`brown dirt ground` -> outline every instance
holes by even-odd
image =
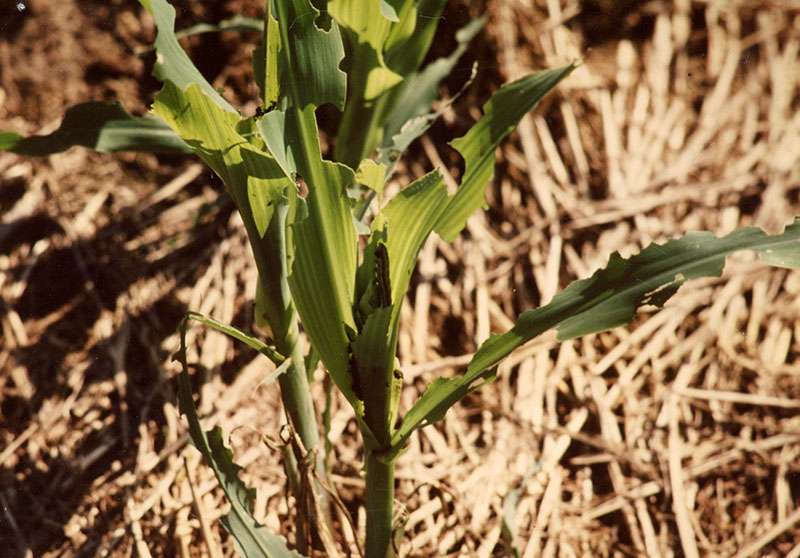
[[[793,0],[605,2],[491,0],[449,5],[436,51],[445,52],[457,26],[487,10],[491,22],[445,89],[455,91],[475,59],[483,72],[470,91],[411,153],[400,183],[435,165],[456,169],[443,141],[461,133],[493,88],[526,72],[584,57],[586,62],[529,118],[502,150],[487,212],[470,219],[467,232],[450,246],[434,240],[425,246],[404,314],[400,350],[407,386],[402,401],[407,407],[434,376],[457,373],[488,332],[506,330],[520,311],[547,301],[568,283],[599,268],[615,249],[627,256],[648,244],[697,228],[722,233],[753,223],[776,232],[800,212],[800,4]],[[558,345],[549,335],[520,350],[501,367],[499,381],[479,391],[415,437],[398,466],[398,496],[409,515],[403,551],[410,556],[576,556],[800,557],[800,272],[769,269],[746,255],[729,262],[723,278],[697,281],[629,327]],[[76,149],[42,161],[0,154],[0,324],[0,554],[7,556],[230,556],[233,544],[217,523],[226,506],[210,471],[189,446],[175,404],[177,323],[188,308],[251,330],[254,276],[242,228],[217,180],[192,158],[142,155],[103,156]],[[132,0],[24,0],[0,4],[0,128],[38,134],[55,128],[66,107],[87,99],[122,100],[133,113],[143,113],[159,85],[148,74],[153,55],[134,53],[153,38],[153,25]],[[287,500],[279,453],[260,440],[278,438],[282,417],[276,387],[259,384],[270,365],[220,335],[194,327],[189,336],[201,407],[209,423],[222,425],[250,484],[259,487],[255,513],[269,526],[293,538],[292,502]],[[254,90],[248,83],[248,57],[257,37],[230,33],[189,39],[185,44],[208,77],[246,111],[253,111]],[[336,399],[332,411],[333,480],[359,532],[363,527],[362,482],[356,429],[346,406]],[[259,0],[179,1],[179,27],[242,13],[259,16]],[[344,527],[339,544],[349,554],[357,537]]]

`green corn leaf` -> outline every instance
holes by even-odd
[[[297,210],[289,227],[288,246],[290,289],[304,328],[334,381],[360,416],[364,406],[353,390],[348,347],[356,328],[352,310],[357,260],[357,237],[346,191],[355,181],[354,171],[347,166],[322,160],[314,111],[320,104],[329,103],[342,107],[347,77],[338,67],[345,53],[335,21],[327,30],[316,25],[321,13],[306,0],[290,0],[275,4],[279,43],[265,50],[267,68],[273,67],[280,77],[278,105],[256,124],[267,147],[279,163],[284,176],[301,176],[310,190],[307,199],[297,199]]]
[[[448,197],[440,174],[435,171],[416,181],[393,198],[382,211],[383,220],[373,221],[373,231],[385,235],[391,270],[392,299],[395,305],[391,327],[393,331],[397,326],[397,315],[421,246],[432,230],[436,230],[447,240],[451,240],[463,227],[467,219],[484,201],[484,190],[493,171],[494,151],[500,141],[512,131],[522,116],[535,105],[544,94],[571,71],[571,66],[561,70],[540,72],[504,87],[486,104],[484,117],[463,137],[452,143],[465,157],[466,169],[462,184],[454,195]],[[358,296],[363,315],[363,297],[367,286],[363,280],[365,274],[361,272]],[[370,266],[369,245],[362,266]]]
[[[282,200],[273,205],[274,209],[264,239],[257,245],[263,266],[269,273],[259,270],[255,301],[255,316],[257,325],[271,337],[280,351],[287,356],[293,353],[298,331],[297,314],[293,304],[287,278],[288,274],[288,264],[286,254],[286,237],[288,216],[294,212],[293,196],[289,196],[287,200]]]
[[[445,4],[445,0],[393,0],[397,15],[397,21],[393,21],[389,34],[382,46],[387,66],[400,75],[407,76],[418,69],[429,51]]]
[[[300,134],[296,127],[296,122],[292,117],[287,118],[287,113],[280,110],[272,110],[259,119],[256,124],[258,130],[265,142],[267,148],[279,164],[288,178],[293,178],[297,172],[297,162],[294,155],[299,147]]]
[[[343,165],[320,160],[306,179],[310,191],[306,200],[297,199],[298,209],[294,221],[290,226],[289,243],[289,281],[294,301],[307,333],[336,384],[358,412],[361,404],[352,389],[346,348],[350,340],[348,331],[355,331],[352,310],[353,293],[357,258],[357,237],[346,192],[354,181],[354,171]]]
[[[632,322],[638,308],[644,305],[662,306],[686,280],[700,277],[721,275],[726,257],[735,251],[754,250],[765,264],[782,267],[800,268],[800,220],[796,220],[780,234],[770,235],[755,227],[739,229],[720,239],[709,232],[691,232],[679,239],[671,240],[662,245],[654,244],[627,260],[615,252],[606,267],[596,272],[591,278],[574,282],[545,306],[522,313],[513,329],[503,334],[491,336],[477,351],[464,374],[456,378],[435,380],[406,416],[393,439],[392,453],[399,452],[413,430],[441,419],[448,408],[468,393],[494,377],[494,371],[498,363],[515,349],[547,330],[557,329],[560,341],[617,327]]]
[[[381,141],[387,116],[397,107],[408,78],[419,66],[428,50],[444,4],[443,0],[393,0],[389,2],[368,1],[339,0],[336,12],[346,32],[349,48],[344,64],[348,72],[348,99],[338,132],[334,158],[355,168],[362,159],[369,156]],[[395,14],[388,14],[387,5],[391,5]],[[373,15],[380,10],[384,16]]]
[[[68,108],[59,129],[49,135],[25,137],[14,132],[0,132],[0,151],[7,151],[26,156],[46,156],[64,151],[74,146],[82,146],[102,153],[123,152],[190,153],[191,149],[163,120],[152,116],[134,117],[119,103],[87,102]]]
[[[173,128],[195,152],[222,180],[228,189],[241,212],[246,225],[255,228],[253,238],[257,239],[263,237],[272,214],[274,202],[285,197],[287,188],[294,187],[292,181],[287,178],[276,161],[247,141],[237,130],[241,120],[238,114],[222,110],[200,85],[192,84],[184,91],[170,81],[166,81],[153,106],[153,111]]]
[[[179,398],[180,410],[187,417],[192,444],[199,450],[213,470],[231,505],[231,511],[221,519],[222,524],[233,536],[240,554],[248,558],[304,558],[299,554],[289,549],[284,538],[271,532],[257,521],[252,512],[255,490],[246,487],[239,477],[240,467],[234,462],[231,450],[225,446],[221,429],[217,427],[209,431],[204,431],[192,397],[191,386],[187,363],[185,338],[187,318],[180,325],[181,348],[174,358],[180,362],[182,369],[179,379]]]
[[[499,89],[483,107],[484,116],[469,131],[466,135],[451,142],[452,146],[461,154],[465,162],[464,176],[460,186],[434,229],[445,241],[452,241],[464,227],[468,218],[480,207],[486,207],[485,196],[485,189],[494,171],[495,149],[504,138],[514,130],[522,117],[536,106],[543,96],[574,69],[574,64],[560,69],[542,71],[518,80]]]
[[[263,354],[279,367],[286,363],[286,359],[282,356],[273,348],[246,333],[240,329],[195,312],[187,312],[184,319],[185,321],[192,320],[199,322],[245,344]]]
[[[382,148],[402,153],[408,145],[428,128],[431,122],[437,118],[440,113],[432,113],[428,124],[412,137],[402,136],[396,139],[394,135],[399,134],[406,123],[429,112],[434,100],[439,96],[439,86],[442,80],[451,74],[456,64],[465,52],[469,43],[486,24],[486,16],[472,21],[456,33],[457,47],[450,55],[438,59],[428,64],[423,70],[411,74],[403,84],[402,89],[396,95],[400,98],[391,104],[394,108],[386,120]]]
[[[174,27],[175,21],[175,9],[165,0],[139,0],[140,4],[152,15],[155,20],[157,28],[157,36],[155,42],[157,56],[153,74],[156,78],[162,81],[169,80],[184,90],[189,84],[197,84],[208,97],[221,108],[227,111],[236,113],[235,109],[215,90],[194,65],[180,45],[175,35]]]
[[[280,79],[281,95],[295,107],[302,110],[311,105],[315,107],[330,103],[341,109],[344,105],[346,89],[346,74],[338,67],[344,56],[344,49],[338,26],[334,24],[327,30],[317,26],[317,20],[321,13],[307,0],[285,0],[275,3],[279,31],[280,43],[267,54],[274,57]]]
[[[326,165],[331,186],[340,185],[339,204],[327,207],[316,190],[310,193],[306,205],[308,217],[290,226],[292,241],[290,283],[294,300],[306,331],[337,386],[358,410],[359,404],[352,390],[348,356],[346,350],[350,340],[350,334],[355,331],[355,324],[352,314],[353,291],[355,279],[357,242],[352,217],[348,215],[346,220],[339,219],[342,212],[341,204],[346,203],[345,184],[352,180],[352,170],[342,165]]]
[[[377,267],[375,253],[379,243],[385,244],[389,268],[390,299],[392,307],[391,319],[384,334],[388,336],[398,328],[400,309],[416,262],[418,253],[448,201],[447,193],[440,172],[435,170],[417,180],[394,196],[372,222],[372,234],[364,252],[364,257],[357,274],[357,299],[359,303],[359,313],[362,324],[372,312],[381,307],[373,287],[374,271]]]
[[[261,92],[262,108],[267,109],[271,108],[278,102],[280,83],[280,77],[278,71],[278,51],[280,47],[280,38],[278,25],[271,11],[272,3],[266,1],[266,11],[262,29],[263,34],[262,43],[253,51],[252,63],[254,78]]]
[[[440,172],[434,170],[399,192],[373,220],[370,240],[364,251],[364,258],[357,275],[357,294],[361,332],[352,345],[365,407],[365,419],[383,448],[388,436],[392,434],[386,427],[393,427],[397,409],[397,398],[403,380],[394,364],[398,331],[400,310],[420,248],[430,233],[435,222],[447,204],[448,197]]]
[[[390,425],[389,419],[391,412],[391,387],[397,339],[396,329],[390,333],[391,308],[387,306],[376,310],[369,316],[361,332],[352,343],[353,354],[357,367],[355,373],[359,375],[358,381],[365,406],[365,421],[381,447],[389,441],[390,432],[385,429]]]
[[[365,101],[371,101],[402,80],[402,76],[389,69],[383,59],[383,45],[392,27],[392,21],[387,14],[397,22],[397,14],[391,5],[382,0],[329,0],[328,11],[340,26],[348,31],[351,49],[348,59],[349,73],[351,80],[350,87],[359,91]]]
[[[264,152],[264,143],[258,132],[253,118],[244,119],[215,91],[194,66],[178,44],[174,31],[175,11],[165,0],[141,0],[153,17],[159,30],[156,41],[157,63],[154,75],[164,80],[164,88],[157,98],[154,108],[182,138],[188,142],[195,153],[209,165],[222,180],[236,203],[246,228],[260,277],[259,304],[260,318],[267,318],[272,335],[280,350],[287,350],[297,333],[296,314],[288,298],[289,292],[285,281],[286,261],[285,229],[286,215],[294,211],[293,198],[294,184],[275,159]]]
[[[208,164],[221,179],[237,205],[249,237],[260,278],[270,295],[269,299],[259,307],[270,321],[270,328],[276,343],[281,346],[296,320],[292,311],[281,304],[285,299],[274,289],[283,289],[282,274],[285,246],[282,225],[273,222],[276,214],[284,224],[287,203],[294,191],[294,183],[286,176],[278,163],[239,133],[251,129],[251,121],[240,121],[239,115],[221,109],[197,84],[191,84],[185,92],[171,82],[166,81],[154,104],[153,110],[180,134],[202,160]],[[266,233],[271,226],[280,226],[270,236]]]
[[[392,298],[394,302],[393,319],[397,319],[417,258],[418,253],[448,202],[447,192],[441,174],[436,170],[420,178],[394,196],[382,211],[387,223],[387,237],[386,244],[389,257]]]

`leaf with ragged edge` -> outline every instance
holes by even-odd
[[[542,97],[570,73],[576,67],[572,64],[563,68],[538,72],[501,87],[483,107],[484,116],[462,137],[449,142],[463,157],[465,164],[464,176],[458,189],[451,199],[447,208],[434,229],[446,241],[452,241],[464,227],[468,218],[480,207],[486,207],[485,189],[494,171],[495,149],[504,138],[514,130],[522,117],[536,106]]]
[[[263,151],[264,145],[255,127],[253,118],[243,119],[207,82],[182,50],[175,37],[174,30],[175,11],[163,0],[141,0],[143,4],[154,17],[158,28],[156,76],[166,81],[164,89],[159,95],[154,110],[163,114],[171,126],[190,142],[193,150],[220,176],[237,205],[244,222],[253,251],[266,302],[261,309],[267,314],[276,343],[280,346],[286,341],[292,327],[296,327],[296,317],[291,303],[281,296],[288,293],[283,274],[286,251],[284,240],[285,227],[282,215],[280,224],[275,220],[277,206],[286,209],[295,185],[275,159]],[[266,31],[275,30],[268,13]],[[280,229],[267,234],[270,227]],[[264,92],[265,99],[272,93],[268,90]],[[268,81],[262,88],[275,85]],[[269,72],[270,66],[265,63],[264,70]],[[263,49],[273,54],[275,49]],[[278,33],[271,32],[274,40]]]
[[[253,240],[263,237],[272,214],[272,203],[284,196],[287,188],[293,187],[293,182],[287,178],[275,160],[253,146],[236,131],[241,119],[238,115],[221,109],[198,84],[192,84],[184,91],[170,81],[166,81],[153,106],[153,111],[173,128],[195,152],[220,177],[234,199],[246,225],[253,228]]]
[[[379,202],[382,201],[384,182],[386,174],[386,169],[385,165],[376,162],[370,159],[363,159],[355,173],[355,182],[377,193]]]
[[[280,296],[284,290],[282,273],[284,264],[283,217],[280,223],[275,222],[276,211],[285,211],[288,198],[294,193],[294,182],[287,178],[277,162],[238,132],[251,133],[252,125],[251,119],[241,120],[238,115],[224,110],[211,100],[199,86],[192,84],[184,91],[167,80],[152,109],[173,127],[222,180],[237,205],[249,237],[262,286],[268,287],[270,298],[260,310],[269,309],[270,328],[276,343],[280,346],[295,321],[294,312],[284,304],[285,298]],[[266,231],[275,226],[280,227],[268,235]]]
[[[347,166],[322,160],[314,111],[319,104],[330,103],[342,107],[347,77],[338,67],[344,54],[337,26],[333,23],[328,31],[316,26],[320,13],[306,0],[291,0],[275,4],[280,44],[264,53],[276,59],[264,63],[274,66],[281,77],[278,107],[260,120],[258,128],[269,150],[280,162],[284,173],[292,176],[296,173],[303,178],[309,190],[308,198],[298,201],[298,209],[290,226],[288,239],[289,281],[294,301],[306,332],[334,381],[360,417],[364,407],[353,390],[348,349],[350,337],[356,329],[352,309],[357,261],[357,237],[346,191],[354,183],[354,171]]]
[[[236,113],[235,109],[220,95],[202,75],[179,44],[174,32],[175,16],[175,9],[165,0],[139,0],[140,4],[152,15],[155,20],[158,32],[155,42],[157,54],[153,75],[161,81],[169,80],[184,89],[190,84],[197,84],[209,98],[221,108],[227,111]]]
[[[387,67],[383,58],[383,45],[389,34],[393,22],[391,16],[397,21],[397,14],[392,5],[380,0],[329,0],[328,5],[328,12],[342,28],[346,29],[350,35],[351,49],[349,62],[350,68],[351,86],[359,90],[364,100],[370,101],[401,81],[402,77]]]
[[[255,490],[246,487],[239,477],[240,467],[233,462],[233,455],[230,449],[225,446],[221,429],[217,427],[207,432],[203,430],[192,396],[186,353],[185,335],[186,327],[186,319],[181,325],[181,348],[174,358],[180,362],[182,369],[179,379],[179,390],[178,394],[181,413],[186,415],[192,442],[201,453],[213,470],[231,505],[231,510],[220,520],[233,537],[240,554],[248,558],[304,558],[299,554],[289,549],[284,538],[271,532],[256,520],[252,512]]]
[[[280,80],[280,97],[286,98],[295,107],[302,110],[311,105],[318,107],[328,102],[341,109],[345,101],[346,85],[346,74],[338,67],[344,56],[344,50],[338,26],[333,25],[327,30],[318,27],[316,22],[321,13],[307,0],[286,0],[275,3],[280,41],[267,55],[273,58]],[[267,60],[268,65],[273,63]]]
[[[392,299],[395,305],[391,327],[393,331],[396,327],[400,301],[404,295],[421,246],[432,230],[450,235],[446,239],[451,240],[463,227],[466,220],[484,201],[484,190],[493,171],[494,151],[499,142],[513,130],[521,117],[537,103],[539,99],[572,69],[572,65],[559,71],[535,74],[504,87],[486,104],[484,117],[463,137],[453,142],[465,158],[466,170],[462,184],[454,195],[448,196],[439,172],[435,171],[416,181],[393,198],[380,213],[386,222],[386,242],[391,269]],[[384,229],[384,223],[377,220],[373,224],[374,234]],[[360,290],[357,296],[361,299],[365,285],[362,279],[359,285]],[[369,245],[362,266],[369,265]],[[505,106],[514,103],[516,107]],[[364,314],[362,303],[360,310]]]
[[[393,198],[379,214],[381,218],[373,222],[373,235],[384,235],[389,258],[393,308],[391,319],[386,324],[386,338],[392,338],[397,331],[400,305],[407,288],[421,246],[432,230],[440,231],[441,224],[446,218],[450,219],[449,227],[468,210],[471,214],[483,200],[483,191],[493,171],[494,149],[513,128],[527,109],[531,108],[559,80],[539,80],[525,78],[508,87],[503,95],[496,94],[485,106],[485,117],[462,139],[460,147],[466,161],[465,177],[459,190],[452,196],[448,196],[440,173],[435,171],[416,181]],[[474,376],[450,380],[437,380],[410,411],[403,423],[418,424],[422,421],[438,421],[450,406],[493,377],[494,370],[484,370]],[[364,280],[373,261],[371,249],[376,245],[373,241],[367,246],[359,275],[358,292],[359,310],[363,320],[369,314],[364,305],[369,286]],[[393,441],[393,449],[385,456],[392,460],[401,448]],[[515,102],[518,106],[513,109],[505,106],[495,109],[493,104]],[[468,213],[454,230],[455,234],[463,228]],[[516,95],[508,95],[515,84],[521,84]],[[531,82],[540,86],[531,90]]]
[[[179,153],[192,153],[188,145],[162,120],[152,116],[134,117],[119,103],[93,102],[80,103],[68,109],[59,128],[49,135],[25,137],[15,132],[0,132],[0,151],[9,151],[20,155],[40,157],[62,152],[74,146],[81,146],[103,153],[126,152]]]
[[[492,379],[497,364],[515,349],[549,329],[557,329],[560,341],[617,327],[631,322],[640,306],[647,305],[662,306],[687,279],[721,275],[726,257],[735,251],[750,250],[757,252],[764,263],[778,267],[800,268],[800,219],[779,234],[769,235],[755,227],[742,228],[720,239],[709,232],[692,232],[662,245],[652,244],[640,253],[626,260],[616,253],[612,255],[606,268],[597,271],[591,278],[574,282],[545,306],[522,313],[514,327],[506,333],[492,336],[477,350],[464,375],[451,379],[438,379],[431,384],[423,395],[407,414],[392,441],[390,456],[399,452],[410,434],[417,428],[441,419],[448,408],[485,381]]]
[[[385,121],[382,149],[402,153],[413,140],[420,136],[441,113],[437,111],[429,114],[427,119],[421,121],[427,125],[415,127],[413,135],[408,131],[401,135],[401,131],[408,122],[429,112],[434,101],[439,95],[439,83],[451,74],[457,62],[465,52],[470,41],[485,26],[486,16],[472,21],[456,33],[457,46],[451,54],[433,61],[425,66],[425,68],[408,76],[402,88],[402,96],[393,104],[394,108]]]

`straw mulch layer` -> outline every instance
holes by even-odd
[[[517,313],[546,302],[569,283],[602,267],[614,250],[627,257],[647,245],[699,228],[722,234],[752,224],[776,233],[800,212],[800,7],[796,1],[604,2],[498,0],[448,6],[438,49],[446,47],[457,27],[486,10],[490,22],[444,91],[457,92],[475,58],[483,72],[434,130],[433,140],[420,142],[394,188],[435,165],[455,174],[459,166],[445,140],[463,132],[493,88],[530,71],[583,58],[584,64],[528,118],[500,152],[496,176],[488,192],[490,210],[472,217],[463,236],[449,246],[434,238],[425,245],[404,312],[400,345],[406,409],[435,376],[458,374],[489,332],[509,329]],[[416,434],[398,464],[398,509],[407,516],[403,554],[411,556],[708,557],[800,557],[800,272],[766,268],[748,254],[731,258],[722,278],[690,282],[663,309],[645,308],[632,326],[559,344],[549,335],[521,349],[500,367],[499,378],[450,411],[442,422]],[[194,160],[139,155],[110,157],[75,149],[42,162],[0,155],[0,265],[2,344],[0,351],[0,543],[6,556],[230,556],[233,544],[217,522],[227,508],[211,472],[189,445],[175,402],[177,323],[188,308],[252,331],[252,296],[256,280],[241,225],[218,182]],[[0,123],[25,133],[55,129],[63,109],[86,98],[121,99],[141,113],[158,85],[146,75],[151,60],[131,53],[152,38],[153,29],[135,2],[33,4],[27,15],[9,13],[0,38]],[[221,425],[249,484],[258,487],[255,512],[268,527],[294,538],[294,502],[287,497],[280,452],[283,419],[277,386],[262,383],[272,365],[219,334],[195,326],[188,333],[200,409],[208,426]],[[331,419],[333,483],[356,529],[341,521],[340,551],[355,555],[363,527],[361,459],[355,425],[346,403],[334,398]],[[214,54],[204,70],[251,114],[255,95],[246,85],[248,53],[257,38],[228,34],[189,40],[192,55]],[[186,2],[179,24],[219,20],[241,10],[257,16],[259,1]],[[313,387],[319,404],[326,399],[321,381]]]

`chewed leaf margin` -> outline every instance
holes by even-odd
[[[663,306],[686,280],[708,276],[721,276],[727,256],[736,251],[751,250],[757,253],[765,264],[781,267],[800,269],[800,218],[779,234],[771,235],[756,227],[741,228],[720,239],[710,232],[691,232],[662,244],[652,244],[640,253],[627,259],[614,252],[610,258],[608,265],[589,278],[574,282],[545,306],[523,312],[512,329],[505,333],[491,336],[477,351],[464,374],[455,378],[435,380],[409,411],[393,438],[389,458],[398,454],[413,431],[442,418],[447,409],[471,391],[493,378],[497,365],[515,349],[544,332],[555,328],[558,332],[558,340],[564,340],[608,330],[631,322],[640,306],[647,305]]]

